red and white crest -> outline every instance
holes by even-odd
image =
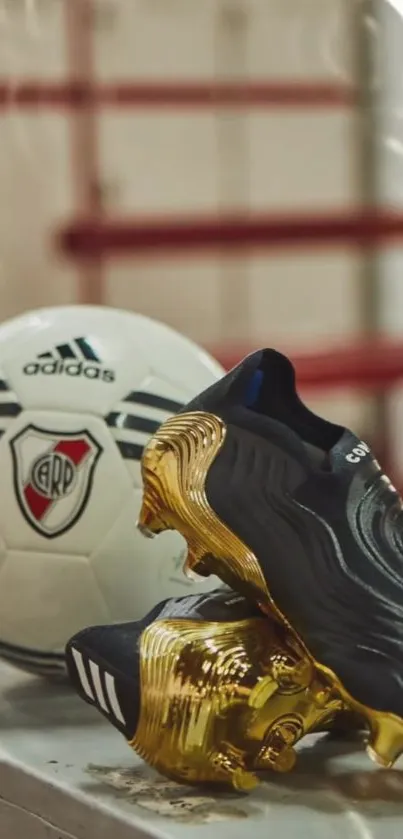
[[[19,506],[28,523],[41,535],[47,538],[54,538],[66,532],[78,521],[84,511],[90,496],[95,467],[103,449],[87,430],[70,433],[41,429],[29,424],[10,441],[14,472],[14,486]]]

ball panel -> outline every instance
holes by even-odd
[[[200,588],[186,578],[182,570],[186,552],[186,546],[181,536],[176,533],[166,533],[153,540],[147,540],[137,531],[133,510],[139,510],[142,490],[137,490],[121,512],[110,531],[91,555],[90,561],[99,586],[109,607],[113,621],[139,619],[159,601],[171,596],[181,596],[200,590],[210,590],[217,585],[217,580],[210,579],[202,582]]]
[[[98,586],[87,558],[73,555],[53,555],[49,553],[10,551],[0,570],[0,642],[27,647],[37,651],[63,651],[67,638],[85,626],[110,621],[109,610]]]

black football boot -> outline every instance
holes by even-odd
[[[135,751],[151,765],[169,777],[186,783],[207,782],[228,785],[240,790],[251,789],[257,781],[256,772],[271,769],[287,772],[295,762],[294,745],[308,732],[328,729],[335,723],[344,726],[344,704],[328,687],[326,679],[318,674],[292,635],[261,613],[254,604],[225,588],[214,592],[165,601],[153,609],[142,621],[87,629],[72,637],[66,649],[67,667],[72,684],[82,699],[96,707],[124,736]]]
[[[382,765],[391,766],[403,750],[403,519],[401,498],[364,442],[348,430],[316,416],[301,401],[296,390],[294,368],[288,359],[272,349],[256,352],[193,401],[181,413],[162,425],[146,448],[142,462],[144,493],[139,527],[148,536],[169,528],[182,532],[188,543],[187,567],[203,575],[216,574],[231,587],[254,599],[261,609],[292,630],[314,664],[354,712],[360,714],[370,730],[368,753]]]

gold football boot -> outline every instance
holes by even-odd
[[[288,632],[317,676],[332,688],[331,695],[339,698],[369,731],[367,753],[382,766],[392,766],[403,750],[403,508],[401,499],[366,446],[349,431],[315,416],[304,406],[296,392],[293,368],[287,358],[269,349],[251,356],[159,429],[144,450],[142,465],[144,492],[138,527],[148,536],[169,529],[179,530],[189,545],[185,569],[206,576],[213,574],[253,601]]]
[[[141,622],[85,630],[70,640],[66,652],[66,660],[71,680],[81,698],[97,707],[124,736],[135,751],[149,764],[168,777],[184,783],[209,783],[231,786],[240,791],[251,790],[258,782],[258,773],[267,770],[286,772],[292,768],[296,758],[294,746],[308,732],[328,727],[336,715],[344,710],[342,702],[321,675],[317,674],[301,648],[285,630],[260,614],[254,606],[238,595],[222,589],[215,592],[166,601],[158,606]]]

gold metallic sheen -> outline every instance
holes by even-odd
[[[258,782],[257,772],[270,769],[281,772],[291,769],[295,761],[294,745],[308,732],[326,723],[343,707],[340,699],[332,695],[324,679],[317,675],[302,651],[280,626],[262,616],[242,621],[222,623],[167,619],[154,622],[143,632],[140,648],[141,714],[135,737],[130,744],[143,759],[167,776],[184,783],[206,782],[230,786],[241,791],[252,789]],[[323,692],[328,698],[322,702]]]
[[[143,502],[139,520],[139,528],[147,535],[154,535],[166,529],[178,530],[187,541],[188,549],[184,570],[208,576],[213,572],[231,587],[266,605],[269,600],[271,611],[274,615],[278,611],[268,592],[265,580],[255,556],[217,517],[207,501],[205,490],[206,475],[225,441],[226,429],[221,419],[209,414],[194,412],[173,417],[164,423],[148,443],[142,458],[142,472],[144,487]],[[215,572],[211,571],[211,561],[214,557]],[[279,612],[282,622],[286,621]]]
[[[250,550],[216,515],[209,505],[204,488],[208,471],[225,441],[226,427],[221,419],[209,413],[193,412],[175,416],[162,425],[146,447],[142,462],[144,489],[143,502],[139,522],[139,528],[149,536],[167,529],[175,529],[184,536],[188,544],[188,554],[185,567],[205,576],[215,574],[234,589],[254,598],[264,613],[273,616],[284,626],[288,628],[309,662],[353,712],[360,716],[369,730],[368,755],[382,766],[391,767],[403,751],[403,720],[391,714],[376,711],[356,701],[346,690],[336,675],[313,657],[288,621],[275,604],[268,589],[256,557]],[[327,694],[325,690],[324,697],[325,705]]]

